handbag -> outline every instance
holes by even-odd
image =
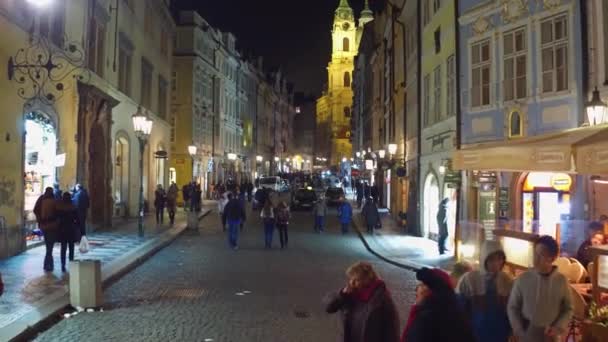
[[[82,236],[79,246],[79,250],[81,254],[85,254],[88,253],[90,248],[88,240],[86,236]]]

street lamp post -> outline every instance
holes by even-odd
[[[149,116],[147,112],[143,114],[141,107],[138,107],[137,112],[132,115],[132,120],[134,131],[138,139],[140,148],[140,158],[139,162],[140,180],[139,208],[138,223],[138,235],[142,238],[144,235],[143,217],[144,213],[144,200],[143,177],[143,157],[146,145],[148,141],[153,125],[153,121]]]
[[[589,124],[591,126],[606,123],[608,120],[608,118],[606,114],[607,104],[602,101],[597,86],[593,92],[591,101],[587,103],[586,108]]]

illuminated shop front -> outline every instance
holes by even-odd
[[[522,226],[524,232],[555,236],[556,229],[556,225],[569,219],[571,202],[572,177],[564,173],[532,172],[527,175],[522,187]]]
[[[52,187],[56,181],[56,167],[59,161],[56,154],[57,144],[57,134],[54,126],[49,118],[39,113],[27,113],[25,123],[25,132],[24,179],[24,216],[27,222],[35,222],[35,217],[33,211],[36,201],[43,192],[46,187]]]

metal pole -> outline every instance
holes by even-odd
[[[143,215],[144,217],[144,198],[143,175],[143,158],[145,147],[146,142],[143,138],[139,138],[140,152],[140,158],[139,162],[140,172],[140,192],[139,205],[138,228],[138,233],[139,237],[144,237]]]

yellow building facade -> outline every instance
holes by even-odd
[[[326,92],[317,101],[317,127],[323,129],[317,130],[316,139],[316,155],[327,157],[330,165],[338,165],[343,158],[351,158],[352,154],[351,131],[351,115],[353,100],[353,93],[351,85],[354,66],[354,59],[357,53],[363,24],[372,20],[372,16],[367,0],[358,25],[355,19],[354,13],[347,0],[341,0],[335,14],[332,30],[332,56],[327,68],[328,75]]]

